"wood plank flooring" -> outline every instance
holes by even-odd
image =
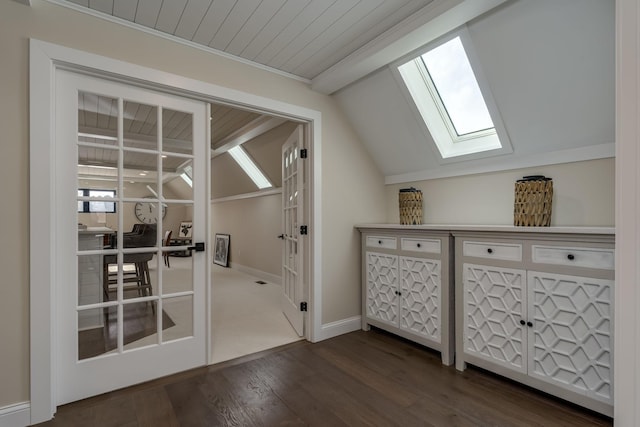
[[[40,426],[183,426],[187,427],[214,426],[470,426],[613,426],[613,420],[480,370],[468,369],[463,373],[442,365],[438,353],[377,330],[368,332],[358,331],[315,344],[299,342],[227,362],[186,372],[60,407],[54,419]]]

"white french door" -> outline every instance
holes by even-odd
[[[56,191],[55,198],[56,226],[56,364],[58,377],[55,403],[59,405],[144,381],[206,364],[205,308],[206,252],[191,250],[191,256],[171,263],[171,268],[162,261],[167,248],[166,232],[179,237],[182,222],[191,223],[191,239],[173,240],[172,250],[187,254],[193,242],[206,242],[206,171],[209,154],[205,133],[208,125],[204,103],[129,85],[59,70],[56,74]]]
[[[283,145],[282,150],[282,210],[283,232],[282,236],[284,245],[282,270],[283,290],[281,302],[283,312],[298,334],[302,336],[304,332],[304,313],[301,309],[300,304],[304,300],[303,281],[303,254],[304,244],[301,240],[300,228],[303,224],[304,204],[304,164],[299,151],[303,148],[303,128],[300,124]]]

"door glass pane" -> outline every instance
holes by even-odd
[[[125,351],[158,343],[157,329],[158,325],[156,310],[158,304],[154,301],[128,303],[123,305],[123,341]]]
[[[80,91],[78,95],[78,141],[117,147],[118,145],[117,133],[118,113],[118,100],[108,96],[84,92]],[[99,160],[103,163],[107,160],[99,157],[100,152],[96,152],[94,157],[87,160]]]
[[[162,150],[165,154],[170,153],[193,154],[193,117],[191,113],[186,113],[166,108],[162,109],[163,133],[163,137]]]
[[[193,200],[193,176],[192,159],[164,154],[162,159],[164,176],[163,183],[163,196],[165,199],[186,200]]]
[[[158,154],[154,153],[147,153],[125,150],[123,155],[124,161],[123,160],[124,168],[122,172],[123,176],[123,197],[128,198],[140,198],[149,197],[157,199],[158,165]]]
[[[163,324],[163,342],[166,342],[186,337],[193,336],[193,295],[189,295],[179,297],[163,299],[163,314],[162,318]]]
[[[117,307],[105,307],[78,311],[78,359],[82,360],[104,354],[117,349]]]
[[[158,107],[127,100],[123,101],[123,133],[124,139],[123,144],[125,148],[132,148],[158,151],[158,132],[157,128],[158,112]]]

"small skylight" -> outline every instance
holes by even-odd
[[[269,188],[273,186],[266,177],[251,159],[243,148],[239,145],[227,151],[247,174],[259,189]]]
[[[413,105],[417,114],[425,124],[425,129],[433,139],[443,161],[455,158],[483,157],[490,155],[507,153],[512,151],[505,133],[497,130],[503,128],[488,88],[482,86],[469,55],[471,46],[467,45],[468,33],[463,28],[442,41],[430,44],[418,54],[409,59],[405,59],[395,66],[394,73],[399,79]]]
[[[192,167],[193,166],[189,165],[184,167],[182,172],[179,176],[191,187],[193,187],[192,173],[193,173]]]
[[[493,123],[476,79],[459,36],[455,38],[429,51],[421,56],[441,100],[450,118],[458,136],[466,135],[475,132],[494,128]]]

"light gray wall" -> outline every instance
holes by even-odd
[[[514,191],[514,182],[526,175],[544,175],[553,178],[552,226],[614,226],[615,202],[615,159],[602,159],[566,164],[430,180],[386,186],[387,222],[399,224],[398,189],[412,186],[423,191],[423,222],[435,224],[454,224],[509,225],[513,224]]]
[[[229,260],[234,266],[245,267],[274,276],[281,276],[282,260],[282,241],[276,237],[282,233],[281,228],[282,197],[280,193],[275,195],[263,196],[211,204],[212,230],[213,235],[220,233],[230,235],[230,247]]]
[[[440,165],[436,155],[437,151],[429,134],[425,132],[388,67],[383,68],[335,94],[337,99],[385,176],[422,172],[423,178],[464,175],[478,170],[495,171],[526,165],[542,165],[555,163],[563,151],[599,147],[609,156],[613,156],[614,124],[615,65],[614,60],[615,42],[614,0],[512,0],[468,23],[468,30],[482,70],[499,110],[514,150],[512,154],[486,159]],[[603,156],[589,151],[581,160]]]

